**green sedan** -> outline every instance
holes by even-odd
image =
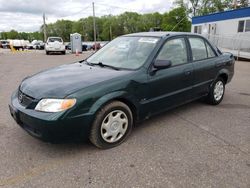
[[[116,38],[85,60],[71,64],[61,66],[40,72],[23,80],[17,90],[13,93],[9,107],[12,116],[20,126],[30,134],[45,141],[51,141],[70,137],[83,139],[87,138],[96,146],[100,148],[110,148],[121,144],[129,135],[135,123],[175,107],[200,98],[205,98],[208,103],[216,105],[222,101],[225,91],[225,85],[233,79],[235,58],[230,53],[222,53],[206,39],[199,35],[189,33],[167,32],[146,32],[130,34]]]

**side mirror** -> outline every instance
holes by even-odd
[[[170,60],[156,60],[153,65],[154,70],[166,69],[167,68],[171,66],[171,64],[172,64]]]

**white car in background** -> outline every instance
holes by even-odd
[[[45,43],[43,41],[39,40],[33,40],[31,43],[27,44],[26,48],[29,49],[36,49],[43,50],[45,47]]]
[[[21,50],[19,49],[24,50],[26,48],[29,43],[29,41],[27,40],[23,40],[16,39],[12,40],[7,40],[9,41],[9,45],[11,46],[16,50]]]
[[[47,40],[47,41],[45,45],[45,50],[47,55],[49,55],[51,53],[56,52],[60,52],[65,55],[66,52],[64,42],[63,44],[63,39],[60,37],[49,37]]]

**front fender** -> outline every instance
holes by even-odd
[[[117,91],[110,93],[103,96],[96,101],[91,107],[89,111],[90,115],[91,114],[97,113],[95,112],[98,111],[103,105],[116,98],[127,98],[128,93],[124,91]]]

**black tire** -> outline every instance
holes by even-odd
[[[106,149],[114,147],[119,145],[123,142],[124,142],[131,132],[132,131],[133,123],[133,116],[131,111],[129,107],[125,104],[119,101],[114,101],[110,103],[109,103],[103,107],[97,112],[96,117],[92,125],[89,137],[89,140],[97,147],[102,149]],[[101,128],[104,121],[108,115],[112,112],[118,111],[117,110],[122,112],[125,113],[126,116],[128,121],[127,126],[127,128],[123,136],[118,140],[116,142],[110,143],[103,139],[101,131],[103,131],[102,128]],[[120,133],[117,135],[118,136]]]
[[[209,94],[208,95],[206,99],[207,103],[213,105],[218,105],[223,99],[225,91],[225,82],[223,78],[220,77],[215,80],[210,88]],[[223,91],[222,95],[219,99],[217,98],[216,100],[215,92],[215,88],[217,83],[222,83],[223,85]]]
[[[49,51],[46,51],[46,55],[50,55]]]
[[[66,53],[66,51],[62,51],[62,54],[65,55]]]

